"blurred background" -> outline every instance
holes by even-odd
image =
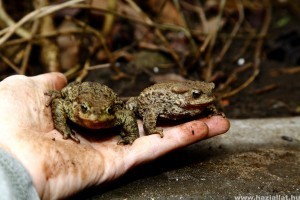
[[[144,88],[154,83],[169,80],[183,81],[187,79],[213,82],[217,85],[215,90],[219,109],[224,111],[229,118],[273,117],[292,116],[300,114],[300,2],[296,0],[145,0],[73,0],[69,1],[55,0],[34,0],[28,1],[0,0],[0,80],[14,74],[21,74],[30,76],[53,71],[63,72],[70,81],[97,81],[105,84],[112,88],[121,96],[135,96]]]

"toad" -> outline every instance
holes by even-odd
[[[219,114],[216,108],[213,104],[215,98],[213,94],[213,90],[215,86],[214,83],[210,83],[198,81],[185,81],[183,82],[168,82],[155,84],[143,90],[139,96],[130,98],[126,103],[126,108],[132,110],[143,119],[143,126],[146,134],[159,134],[163,138],[163,130],[156,127],[157,119],[160,118],[175,120],[180,119],[193,117],[204,113],[204,110],[208,110],[211,115]]]
[[[70,128],[69,124],[66,122],[69,120],[83,127],[91,129],[112,128],[110,127],[121,126],[121,140],[117,143],[130,144],[139,137],[137,122],[134,112],[123,108],[123,103],[110,88],[102,84],[95,82],[72,82],[65,87],[60,91],[53,90],[46,93],[51,98],[47,104],[48,106],[51,104],[52,115],[55,129],[62,133],[64,139],[70,138],[76,142],[80,142],[76,136],[74,130]]]

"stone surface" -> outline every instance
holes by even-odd
[[[292,195],[300,197],[300,117],[292,118],[257,119],[241,120],[231,120],[231,129],[227,134],[199,142],[195,144],[167,155],[153,162],[140,167],[133,170],[123,177],[109,186],[87,190],[81,194],[73,198],[98,200],[103,199],[221,199],[234,199],[234,196],[243,195]]]

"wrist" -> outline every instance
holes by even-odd
[[[18,134],[18,131],[14,128],[6,126],[1,130],[0,137],[0,147],[2,148],[11,155],[18,161],[19,161],[26,170],[30,176],[33,184],[40,197],[46,183],[45,174],[44,176],[42,164],[43,162],[41,156],[36,153],[31,152],[38,152],[38,148],[33,150],[36,146],[31,146],[23,140],[25,138],[22,138],[26,132],[22,134]]]

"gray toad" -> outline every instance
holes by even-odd
[[[138,97],[131,97],[126,103],[126,108],[135,111],[135,113],[143,119],[143,123],[144,129],[147,134],[160,134],[163,138],[163,133],[162,129],[156,127],[157,119],[162,118],[174,120],[192,117],[201,114],[205,110],[210,110],[211,115],[218,114],[218,113],[213,103],[215,99],[214,94],[213,96],[214,83],[209,83],[197,81],[186,81],[182,82],[168,82],[155,84],[143,90]]]
[[[92,129],[111,128],[109,127],[120,126],[121,128],[121,139],[118,143],[130,144],[139,137],[137,122],[134,112],[130,110],[123,109],[123,103],[110,88],[102,84],[95,82],[72,82],[60,91],[55,91],[57,90],[47,92],[46,95],[50,95],[50,100],[47,105],[51,105],[52,114],[55,128],[62,133],[64,139],[70,138],[79,143],[79,139],[75,135],[74,131],[68,126],[67,119],[81,126]]]

